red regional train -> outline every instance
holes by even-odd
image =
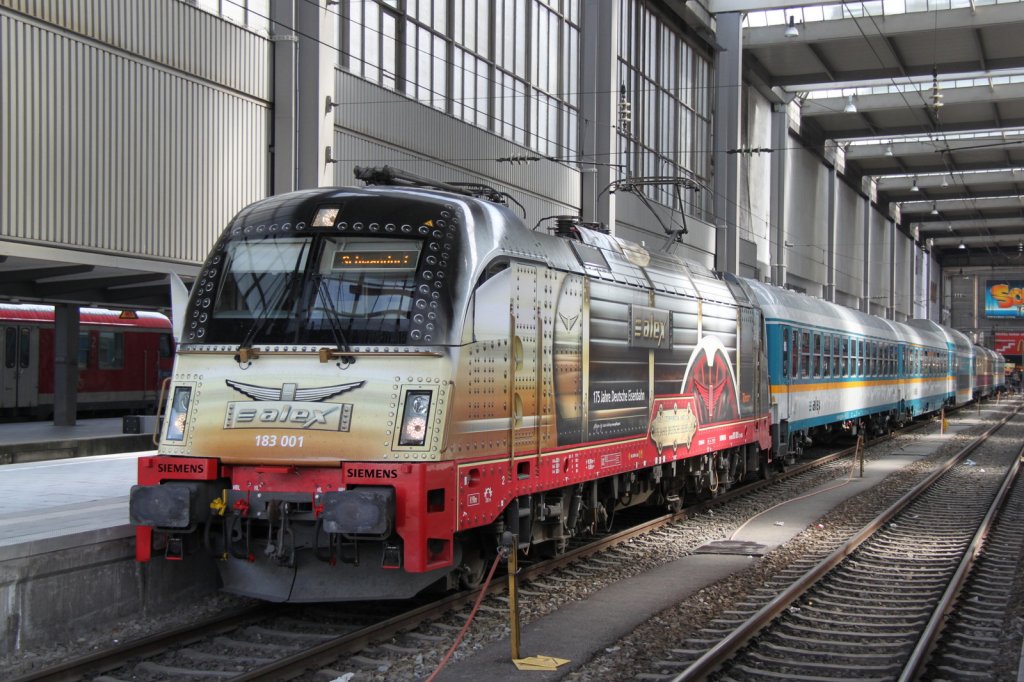
[[[173,365],[174,346],[170,321],[159,313],[140,312],[122,317],[122,312],[84,307],[80,312],[77,400],[79,412],[93,412],[110,410],[155,411],[162,381],[170,375]],[[52,415],[54,400],[54,310],[53,306],[0,304],[0,418],[45,418]]]

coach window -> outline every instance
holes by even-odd
[[[856,363],[854,372],[855,376],[863,376],[864,372],[864,342],[862,338],[855,340]]]
[[[810,332],[804,330],[801,334],[801,376],[806,377],[810,376]]]
[[[815,377],[820,377],[822,373],[821,364],[822,353],[821,334],[818,332],[813,332],[813,373]]]
[[[159,336],[158,347],[158,353],[160,358],[171,358],[173,353],[172,350],[171,336],[167,334],[162,334]]]
[[[78,368],[85,368],[89,367],[91,343],[90,332],[80,332],[78,338]]]
[[[831,355],[831,374],[835,377],[839,377],[839,334],[834,334],[830,343],[833,344],[833,355]]]
[[[31,350],[30,337],[31,332],[29,328],[25,327],[20,329],[21,337],[21,342],[19,350],[19,367],[22,369],[27,369],[30,365],[31,356],[30,353]]]
[[[5,330],[4,347],[5,345],[4,356],[4,364],[6,369],[11,369],[15,368],[16,356],[17,337],[15,328],[10,327]]]
[[[98,365],[99,369],[122,369],[124,365],[123,340],[123,334],[116,332],[99,332],[98,337]]]
[[[821,374],[827,377],[831,377],[831,334],[821,334]]]
[[[789,376],[789,354],[790,332],[789,327],[784,327],[782,331],[782,357],[781,361],[782,369],[782,376],[785,378]]]
[[[791,377],[795,379],[799,377],[799,359],[800,355],[799,348],[799,331],[793,328],[792,333],[790,354],[791,356]]]

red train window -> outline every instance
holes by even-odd
[[[98,365],[100,369],[122,369],[124,365],[123,333],[115,332],[99,332],[98,337]]]
[[[19,351],[19,365],[21,369],[27,369],[30,365],[30,350],[31,352],[30,336],[31,332],[29,328],[20,328],[21,340]]]
[[[4,347],[5,345],[4,356],[4,364],[7,369],[11,369],[15,368],[17,343],[17,331],[13,328],[7,328],[5,332]]]

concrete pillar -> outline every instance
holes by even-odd
[[[297,189],[297,111],[298,39],[294,31],[296,19],[295,0],[273,0],[270,7],[271,21],[271,37],[274,47],[274,82],[273,131],[272,194],[283,193]]]
[[[742,86],[742,13],[733,12],[716,15],[716,38],[721,48],[717,56],[715,72],[716,78],[714,130],[714,168],[715,216],[717,240],[716,249],[716,268],[724,272],[739,274],[738,208],[739,204],[739,153],[728,154],[728,150],[738,150],[741,144],[740,113]]]
[[[77,306],[66,304],[57,304],[55,308],[54,371],[54,424],[60,426],[72,426],[76,424],[77,402],[77,392],[79,371],[78,362],[79,310]]]
[[[335,69],[338,62],[338,21],[336,8],[312,2],[299,1],[295,3],[296,24],[298,37],[298,92],[296,96],[297,144],[297,188],[302,189],[336,185],[336,170],[338,179],[347,184],[351,184],[352,163],[339,159],[346,167],[337,169],[327,156],[329,146],[335,159],[338,155],[333,149],[334,115],[326,109],[326,99],[329,94],[334,102],[338,100],[335,91]]]
[[[619,12],[606,3],[583,2],[581,6],[581,75],[580,92],[581,158],[583,171],[581,176],[582,202],[582,217],[584,221],[605,223],[614,233],[615,217],[615,195],[606,190],[610,184],[620,178],[620,170],[614,164],[624,162],[617,158],[617,109],[619,88],[618,77],[618,26]],[[587,161],[595,162],[592,167]]]
[[[896,237],[897,231],[896,224],[891,220],[887,221],[889,232],[889,246],[890,260],[888,306],[888,318],[895,320],[896,313],[895,302],[897,279],[896,273],[897,269],[896,256]]]
[[[920,256],[920,252],[915,243],[911,242],[911,265],[909,275],[909,296],[908,319],[913,319],[917,317],[916,312],[916,300],[915,293],[918,269],[918,260]]]
[[[789,145],[787,105],[774,103],[771,117],[772,143],[772,167],[770,187],[770,211],[772,231],[769,241],[774,242],[775,250],[771,275],[771,283],[782,288],[786,284],[787,250],[785,246],[786,226],[786,196],[788,180],[788,163]]]
[[[862,312],[871,313],[870,305],[872,292],[871,281],[871,202],[869,196],[864,196],[862,200],[863,206],[863,233],[864,237],[863,250],[862,291],[860,308]]]
[[[838,180],[836,167],[828,167],[828,197],[825,256],[826,266],[826,280],[824,290],[824,299],[831,302],[836,302],[836,281],[837,277],[836,252],[838,190]]]

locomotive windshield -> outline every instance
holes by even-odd
[[[309,236],[268,236],[232,241],[226,245],[224,269],[205,332],[205,342],[247,345],[272,343],[352,345],[365,344],[403,344],[408,340],[417,270],[423,242],[412,239],[394,239],[353,236]]]

